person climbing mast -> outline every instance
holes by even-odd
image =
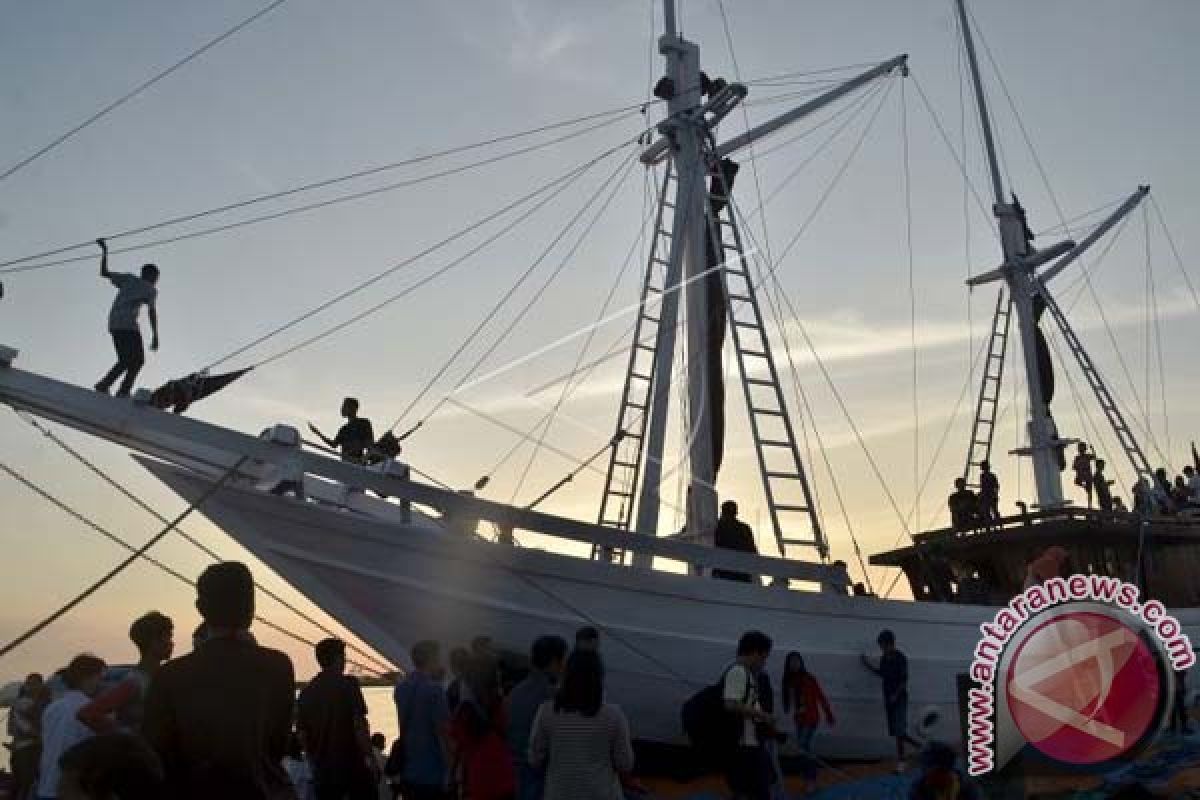
[[[106,395],[115,381],[125,375],[115,395],[123,398],[129,395],[145,360],[143,341],[138,324],[138,312],[141,305],[147,306],[152,335],[150,349],[157,352],[159,345],[158,320],[156,309],[158,266],[149,263],[142,266],[140,277],[128,273],[112,272],[108,270],[108,251],[106,239],[100,238],[95,241],[101,249],[100,275],[111,282],[117,289],[117,295],[113,302],[109,315],[108,326],[117,356],[117,363],[93,388]]]

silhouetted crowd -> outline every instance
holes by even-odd
[[[129,634],[139,653],[134,667],[112,668],[95,655],[80,654],[49,678],[29,674],[10,710],[9,727],[14,800],[213,800],[625,800],[649,795],[635,774],[630,723],[620,708],[605,701],[605,671],[596,627],[579,628],[572,645],[556,634],[537,637],[526,657],[497,649],[486,635],[450,651],[446,671],[439,642],[422,640],[411,647],[412,668],[395,684],[394,697],[399,735],[390,745],[382,734],[371,732],[367,705],[357,677],[347,673],[346,643],[332,637],[313,648],[320,672],[297,693],[293,665],[285,653],[260,645],[249,630],[255,611],[253,575],[242,563],[225,562],[208,567],[198,578],[196,606],[204,620],[193,633],[191,652],[174,658],[174,623],[165,615],[151,611],[133,622]],[[811,747],[819,724],[834,725],[832,706],[800,653],[788,653],[780,679],[780,716],[766,666],[773,643],[763,632],[744,633],[730,663],[715,685],[701,690],[680,709],[683,726],[706,767],[722,769],[734,798],[768,800],[783,789],[777,747],[792,736],[800,750],[807,789],[814,788],[819,762]],[[863,664],[882,679],[887,726],[902,766],[905,744],[916,744],[907,733],[907,662],[888,630],[879,635],[881,658]],[[922,776],[955,775],[952,752],[949,766],[924,763]]]
[[[1085,493],[1088,508],[1118,514],[1132,512],[1143,517],[1164,516],[1200,516],[1200,454],[1192,444],[1193,464],[1185,465],[1172,481],[1166,468],[1156,468],[1152,478],[1143,475],[1130,489],[1132,509],[1128,508],[1121,497],[1111,492],[1115,481],[1108,478],[1106,461],[1097,457],[1086,443],[1079,442],[1071,466],[1074,476],[1073,484]],[[947,500],[953,529],[959,532],[995,529],[1001,521],[999,506],[1000,483],[989,463],[985,461],[980,464],[978,492],[970,490],[965,478],[955,479],[955,490]]]

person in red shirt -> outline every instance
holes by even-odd
[[[512,755],[506,741],[507,718],[501,694],[496,661],[487,654],[475,654],[471,658],[464,677],[467,691],[463,692],[460,702],[451,719],[450,738],[454,748],[455,761],[461,776],[464,800],[513,800],[516,790],[516,775]]]
[[[142,723],[145,696],[150,682],[164,662],[172,656],[174,646],[173,637],[174,628],[172,620],[160,612],[151,611],[135,620],[130,627],[129,636],[139,651],[139,661],[118,683],[103,691],[77,712],[77,719],[99,734],[119,732],[140,734]]]
[[[802,772],[806,784],[805,791],[810,792],[816,789],[817,766],[815,759],[811,758],[812,741],[823,713],[827,725],[831,727],[836,724],[829,703],[818,681],[807,669],[801,654],[793,651],[789,653],[785,661],[783,678],[781,683],[783,710],[793,714],[799,747],[804,755]]]

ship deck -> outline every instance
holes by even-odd
[[[989,528],[931,530],[914,536],[913,545],[871,555],[870,564],[902,568],[908,579],[915,600],[997,605],[1023,589],[1027,564],[1050,546],[1059,545],[1068,551],[1073,572],[1114,576],[1140,585],[1145,593],[1173,607],[1200,607],[1200,539],[1200,516],[1140,517],[1134,514],[1105,512],[1079,508],[1063,508],[1004,518]]]

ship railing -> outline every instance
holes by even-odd
[[[280,446],[255,436],[185,416],[168,413],[13,367],[10,358],[0,360],[0,402],[172,464],[203,468],[201,476],[212,481],[212,470],[224,472],[248,458],[377,493],[436,510],[445,517],[473,518],[507,531],[527,531],[574,542],[643,553],[651,557],[706,570],[721,569],[765,577],[774,585],[786,586],[793,581],[813,586],[846,584],[845,566],[743,553],[612,528],[483,499],[397,475],[390,475],[299,448]],[[248,491],[237,487],[227,487],[221,491]],[[610,569],[638,569],[608,564]],[[279,502],[295,502],[283,497]]]

